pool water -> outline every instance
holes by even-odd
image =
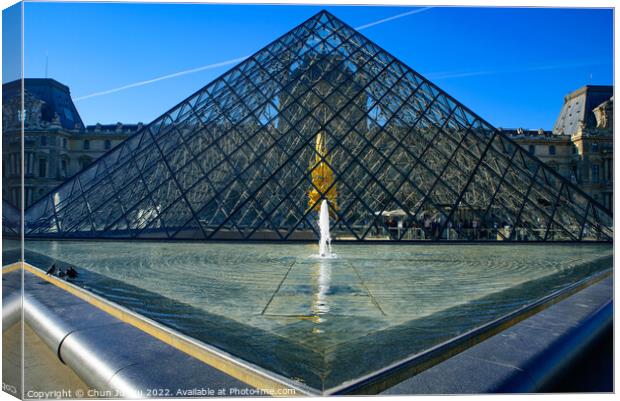
[[[334,244],[335,259],[316,258],[318,246],[313,244],[167,243],[59,241],[26,241],[26,261],[44,269],[54,260],[74,264],[81,273],[78,284],[115,302],[182,332],[260,366],[320,390],[328,389],[371,372],[479,326],[577,281],[611,267],[613,248],[607,244],[569,245],[436,245]]]

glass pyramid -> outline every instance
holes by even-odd
[[[293,240],[318,239],[317,203],[327,198],[330,206],[332,238],[343,240],[470,240],[551,241],[612,240],[612,213],[419,74],[326,11],[321,11],[186,99],[50,193],[26,211],[26,236],[37,237]]]

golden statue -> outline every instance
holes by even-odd
[[[320,208],[320,204],[321,194],[335,210],[338,210],[337,201],[337,193],[336,184],[332,185],[334,182],[334,172],[326,162],[332,162],[327,156],[327,150],[325,133],[322,131],[317,134],[315,147],[316,153],[314,160],[310,162],[310,168],[317,166],[311,171],[312,183],[315,185],[310,188],[308,195],[309,196],[308,207],[318,212]]]

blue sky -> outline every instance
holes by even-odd
[[[613,13],[610,9],[442,8],[436,7],[364,29],[362,33],[426,77],[494,125],[500,127],[551,128],[566,94],[586,84],[613,84]],[[190,4],[108,4],[25,3],[25,77],[41,77],[45,75],[46,53],[49,57],[48,76],[70,86],[73,99],[182,71],[250,55],[320,10],[317,6],[257,6]],[[232,64],[76,101],[76,105],[85,123],[149,122],[230,68]],[[341,19],[355,27],[415,9],[415,7],[376,7],[325,7]],[[15,79],[5,72],[3,81]]]

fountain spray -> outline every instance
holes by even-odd
[[[327,200],[323,199],[321,204],[319,216],[320,239],[319,244],[319,253],[320,257],[332,257],[331,240],[330,232],[329,213],[329,206]]]

